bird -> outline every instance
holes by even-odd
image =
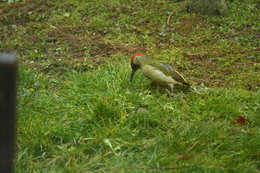
[[[178,71],[168,64],[162,63],[157,61],[153,58],[144,54],[136,54],[132,56],[130,61],[131,65],[132,73],[131,71],[130,81],[132,81],[135,73],[138,69],[140,69],[143,75],[149,79],[153,82],[157,84],[157,87],[162,86],[168,88],[169,93],[173,93],[174,86],[177,85],[182,85],[189,86],[190,88],[191,85]]]

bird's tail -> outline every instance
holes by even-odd
[[[187,81],[184,81],[183,84],[190,87],[191,86],[193,85]]]

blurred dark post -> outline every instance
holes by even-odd
[[[0,53],[0,173],[9,173],[13,172],[13,161],[15,148],[15,144],[16,126],[15,128],[16,118],[15,116],[16,112],[16,86],[17,64],[17,58],[15,54],[9,53]]]

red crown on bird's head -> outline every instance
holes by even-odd
[[[143,54],[136,54],[132,56],[131,61],[132,63],[134,59],[139,56],[146,56]]]

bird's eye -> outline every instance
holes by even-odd
[[[139,69],[140,65],[132,63],[131,64],[131,68],[134,69]]]

